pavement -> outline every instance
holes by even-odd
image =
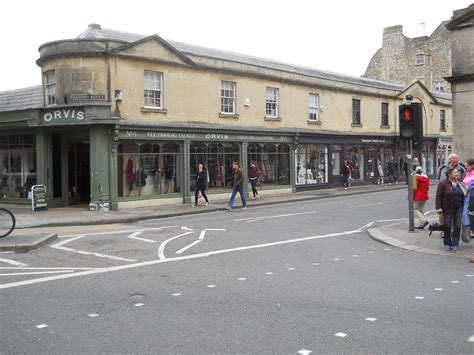
[[[208,194],[211,204],[206,207],[202,205],[194,208],[187,204],[181,204],[152,207],[123,209],[116,211],[85,211],[84,206],[60,208],[34,212],[27,208],[7,208],[13,212],[16,218],[16,229],[8,236],[0,239],[0,252],[25,252],[36,249],[56,239],[58,234],[52,233],[37,233],[34,228],[47,227],[71,226],[128,223],[144,220],[190,215],[200,213],[209,213],[225,210],[227,205],[227,200],[212,202],[212,194]],[[427,229],[408,232],[408,220],[401,220],[396,222],[373,227],[368,229],[369,236],[377,241],[396,247],[416,252],[459,257],[474,259],[474,240],[469,243],[460,242],[460,249],[456,252],[445,252],[438,232],[434,232],[429,238]],[[394,184],[390,185],[375,185],[355,186],[345,190],[340,188],[306,191],[265,196],[265,191],[261,192],[262,198],[247,201],[248,207],[287,203],[360,194],[367,194],[385,191],[406,189],[406,184]],[[239,203],[237,199],[235,209],[239,209]],[[436,220],[435,216],[428,216],[432,220]]]

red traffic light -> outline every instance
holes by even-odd
[[[408,106],[405,106],[402,111],[402,114],[405,121],[411,121],[413,118],[413,113],[414,113],[412,108]]]

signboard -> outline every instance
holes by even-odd
[[[62,109],[50,110],[42,112],[41,119],[41,124],[59,124],[72,123],[83,122],[85,119],[85,112],[83,108],[64,108]]]
[[[44,185],[33,185],[31,189],[32,203],[32,211],[45,210],[47,209],[46,194],[46,186]]]
[[[105,101],[105,95],[103,94],[71,94],[73,95],[69,95],[69,101],[72,103],[82,102],[80,103],[88,102]]]

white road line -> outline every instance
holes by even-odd
[[[339,332],[333,335],[336,335],[334,336],[342,337],[343,338],[347,336],[347,334],[345,333]]]
[[[194,229],[189,228],[186,226],[181,226],[181,229],[184,230],[190,231],[194,231]]]
[[[466,340],[469,342],[474,342],[474,335],[472,336],[471,336]]]
[[[384,204],[384,202],[376,202],[378,203],[374,203],[366,204],[358,205],[357,208],[362,207],[377,205]]]
[[[195,241],[181,249],[176,252],[175,254],[180,254],[197,244],[201,242],[203,240],[197,240]]]
[[[425,298],[422,296],[416,296],[415,299],[419,300],[423,300]]]
[[[312,353],[312,351],[304,349],[300,349],[302,350],[297,351],[297,354],[304,355],[308,355]]]
[[[305,212],[286,214],[270,216],[264,216],[256,217],[256,216],[249,218],[237,219],[233,221],[237,222],[240,221],[251,222],[263,220],[267,219],[271,219],[284,217],[288,217],[297,215],[312,214],[317,213],[317,211],[308,211],[310,212]]]
[[[178,225],[171,225],[173,226],[158,227],[152,228],[134,229],[128,230],[112,231],[106,232],[86,233],[81,233],[81,235],[86,236],[105,235],[118,234],[122,234],[134,232],[142,232],[158,230],[170,228],[174,228],[181,227]],[[70,235],[58,236],[58,238],[68,238],[77,236],[79,234],[72,234],[74,235]]]
[[[51,276],[28,280],[21,281],[0,285],[0,289],[4,289],[58,280],[63,279],[106,273],[153,265],[170,262],[174,262],[193,259],[203,258],[211,256],[229,253],[233,252],[250,250],[283,245],[314,240],[354,234],[362,232],[360,229],[350,231],[305,237],[297,238],[293,239],[261,244],[219,250],[195,254],[171,258],[154,260],[124,265],[89,270],[59,275]]]
[[[21,267],[21,270],[87,270],[100,269],[98,268],[86,268],[68,267]],[[20,268],[18,267],[0,267],[0,270],[17,270]]]
[[[96,313],[92,313],[87,315],[92,318],[100,316]]]
[[[390,219],[380,220],[376,220],[375,223],[385,222],[389,222],[404,221],[408,219],[406,218],[401,218],[397,219]]]
[[[76,235],[75,237],[62,241],[56,244],[49,246],[55,248],[57,247],[60,247],[66,244],[71,242],[85,237],[87,235]]]
[[[206,230],[202,230],[200,233],[198,240],[199,238],[199,240],[203,240],[205,236],[206,232]]]
[[[48,325],[44,324],[40,324],[36,326],[36,328],[40,329],[48,327]]]
[[[159,247],[158,251],[158,255],[159,259],[163,260],[167,259],[166,258],[164,254],[164,250],[166,246],[169,242],[173,240],[189,234],[193,233],[191,230],[190,232],[186,232],[170,238],[164,241]],[[183,227],[182,228],[183,230]]]
[[[31,275],[48,274],[52,274],[63,273],[74,272],[74,270],[59,270],[57,271],[50,271],[34,272],[10,273],[0,273],[0,276],[20,276]]]
[[[15,265],[17,267],[27,267],[28,265],[14,260],[8,259],[6,259],[0,258],[0,262],[3,262],[8,264]]]
[[[373,322],[377,320],[378,319],[373,317],[369,317],[365,319],[365,320]]]
[[[133,239],[150,243],[154,243],[157,241],[144,238],[138,237],[142,232],[143,231],[138,231],[131,234],[126,237],[127,238]]]

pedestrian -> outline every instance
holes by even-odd
[[[458,176],[460,180],[463,180],[466,173],[466,170],[464,166],[459,162],[459,158],[457,154],[453,153],[448,156],[448,163],[447,165],[443,165],[439,168],[437,178],[437,180],[441,181],[447,178],[447,177],[446,173],[448,169],[456,167],[457,171],[458,169],[459,176]]]
[[[474,181],[474,159],[470,159],[465,162],[464,166],[466,169],[466,173],[463,179],[463,181],[466,186],[467,187],[471,181]]]
[[[466,193],[466,188],[463,182],[459,178],[459,173],[457,167],[452,167],[447,170],[447,178],[441,181],[438,185],[436,195],[436,211],[439,215],[443,215],[446,228],[444,235],[443,242],[445,250],[451,250],[456,251],[459,247],[459,243],[461,228],[461,222],[463,207],[464,197]]]
[[[233,172],[232,175],[232,191],[230,199],[226,208],[229,210],[232,210],[236,194],[239,192],[242,202],[242,208],[246,210],[247,206],[243,188],[244,180],[244,175],[241,164],[237,162],[233,162],[232,165]]]
[[[259,198],[259,195],[256,186],[260,176],[260,171],[258,167],[254,161],[251,161],[250,165],[249,174],[249,179],[251,186],[253,195],[253,199],[258,198]]]
[[[415,169],[416,187],[414,185],[414,212],[418,219],[418,225],[417,229],[424,229],[429,223],[424,214],[424,207],[426,202],[429,198],[429,181],[428,177],[424,174],[421,166],[417,166]]]
[[[474,159],[469,159],[465,164],[467,172],[465,177],[463,181],[467,189],[463,207],[462,224],[463,228],[470,229],[470,234],[471,235],[467,234],[467,240],[469,241],[472,237],[474,233],[474,170]],[[469,232],[463,232],[463,233],[469,233]],[[464,234],[463,235],[464,240]]]
[[[343,185],[345,190],[347,190],[350,186],[349,179],[353,169],[348,159],[345,159],[343,164],[342,171]]]
[[[207,180],[206,172],[203,166],[203,164],[198,164],[197,167],[196,177],[195,190],[195,201],[192,207],[196,207],[198,206],[198,202],[199,194],[206,200],[205,204],[206,208],[209,205],[209,201],[207,196],[205,192]]]
[[[395,183],[398,182],[398,173],[397,175],[398,170],[398,166],[396,162],[395,161],[393,156],[391,156],[389,161],[387,164],[387,171],[389,180],[389,184]]]

